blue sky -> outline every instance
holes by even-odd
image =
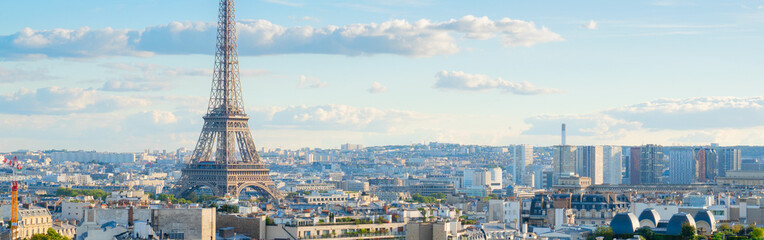
[[[550,145],[558,143],[559,123],[569,123],[569,144],[684,144],[761,145],[764,139],[764,98],[761,94],[764,72],[764,1],[479,1],[345,1],[239,0],[237,6],[244,99],[256,144],[267,148],[334,147],[346,142],[370,145],[422,143],[431,141],[497,145],[521,144]],[[124,1],[4,1],[0,3],[0,145],[0,150],[65,148],[110,151],[192,148],[198,136],[209,93],[218,2],[211,0],[158,1],[154,0]]]

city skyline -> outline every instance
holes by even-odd
[[[702,145],[715,142],[725,145],[762,145],[764,139],[763,97],[755,90],[764,85],[756,77],[764,73],[759,67],[764,48],[756,43],[763,38],[764,3],[753,1],[702,3],[675,1],[646,1],[623,3],[594,2],[557,4],[488,2],[475,7],[468,3],[419,1],[318,3],[303,1],[240,1],[237,13],[240,24],[241,63],[244,97],[256,146],[269,148],[334,147],[349,142],[373,146],[433,142],[491,145],[527,144],[549,146],[559,143],[559,124],[568,123],[568,143],[575,145],[640,145],[648,143]],[[215,1],[163,1],[50,3],[0,2],[3,11],[0,21],[10,23],[0,27],[0,138],[0,151],[67,148],[106,151],[191,148],[197,140],[207,102],[214,53]]]

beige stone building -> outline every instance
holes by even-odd
[[[17,239],[27,239],[31,238],[35,234],[41,234],[47,233],[47,230],[52,227],[52,220],[50,212],[47,209],[38,207],[31,207],[26,209],[24,208],[19,208],[19,215],[18,224]]]

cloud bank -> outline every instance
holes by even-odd
[[[566,115],[543,115],[529,118],[524,121],[533,126],[523,134],[541,134],[558,135],[560,123],[568,123],[568,134],[587,136],[607,134],[617,134],[635,130],[654,131],[670,130],[675,131],[689,130],[696,131],[708,131],[722,129],[743,129],[764,126],[764,97],[699,97],[684,99],[660,99],[643,103],[605,110],[593,113]]]
[[[551,88],[539,88],[527,81],[517,82],[508,81],[501,78],[493,79],[486,75],[465,73],[461,71],[441,71],[436,74],[436,82],[434,88],[461,90],[464,91],[482,91],[496,89],[506,92],[521,95],[534,95],[560,93],[564,91]]]
[[[112,112],[128,108],[146,106],[150,103],[148,100],[122,96],[112,96],[100,94],[97,90],[93,89],[47,87],[34,90],[22,89],[11,94],[4,95],[0,95],[0,113],[32,115],[62,115],[76,113],[97,113]]]
[[[327,26],[319,28],[308,26],[285,27],[265,20],[244,20],[237,24],[239,35],[239,54],[245,56],[310,53],[315,54],[332,54],[354,56],[358,55],[391,54],[415,57],[425,57],[454,54],[460,51],[456,39],[459,37],[482,40],[497,38],[507,47],[523,46],[527,47],[541,43],[563,41],[561,36],[544,27],[538,27],[532,22],[504,18],[496,20],[485,17],[477,17],[469,15],[462,18],[439,22],[424,19],[413,22],[402,20],[392,20],[379,23],[352,24],[343,26]],[[214,54],[217,23],[189,22],[173,22],[167,25],[153,26],[140,30],[106,28],[102,29],[91,29],[87,27],[76,29],[35,30],[27,28],[15,34],[0,36],[0,58],[59,57],[88,58],[110,56],[150,56],[156,54]]]
[[[425,118],[425,116],[415,112],[396,110],[387,110],[368,107],[355,107],[346,105],[334,104],[327,105],[276,107],[250,110],[251,120],[253,128],[280,128],[310,130],[329,130],[352,131],[381,132],[391,131],[403,125]]]

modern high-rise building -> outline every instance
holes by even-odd
[[[591,178],[591,184],[603,184],[603,150],[602,146],[578,146],[575,151],[576,155],[576,172],[579,176]]]
[[[694,179],[700,182],[704,182],[707,180],[706,177],[706,149],[702,148],[697,148],[694,152],[695,161],[694,164],[694,168],[692,168],[693,176],[694,174]]]
[[[718,173],[718,168],[717,170],[718,162],[718,154],[716,150],[717,149],[710,148],[706,148],[705,151],[705,176],[707,180],[707,181],[712,180],[713,180],[717,177]]]
[[[603,184],[621,184],[623,175],[622,174],[622,147],[618,146],[603,146]]]
[[[555,185],[560,176],[568,176],[576,173],[576,163],[575,158],[576,146],[564,145],[554,146],[553,155],[553,181],[552,185]]]
[[[542,189],[547,188],[547,183],[549,179],[545,178],[548,175],[553,175],[551,174],[547,174],[545,173],[552,172],[552,166],[548,165],[533,165],[534,179],[534,183],[533,187],[538,189]]]
[[[493,190],[497,190],[502,189],[503,185],[503,176],[502,169],[498,167],[494,167],[494,168],[489,169],[486,171],[489,176],[486,177],[487,181],[486,185],[493,191]]]
[[[683,148],[681,149],[675,149],[669,152],[669,184],[692,184],[695,180],[695,168],[697,152],[689,148]]]
[[[709,148],[695,148],[695,179],[699,182],[706,182],[714,179],[717,175],[717,165],[718,159],[717,154],[715,149]]]
[[[632,147],[631,149],[630,147],[629,174],[629,182],[632,186],[633,185],[641,184],[641,166],[640,162],[641,158],[641,147]]]
[[[462,187],[466,189],[475,188],[484,188],[488,187],[492,190],[502,189],[502,172],[501,168],[495,167],[497,168],[485,169],[465,169],[463,172]]]
[[[647,144],[640,148],[641,152],[639,161],[640,171],[640,175],[639,179],[641,184],[663,184],[663,171],[664,167],[663,158],[663,147],[660,145],[651,144]]]
[[[737,171],[741,170],[742,161],[741,158],[741,150],[733,148],[719,148],[717,154],[718,154],[717,169],[717,176],[722,177],[726,177],[726,172],[731,171]]]
[[[474,184],[474,180],[475,170],[473,169],[465,169],[463,172],[462,183],[462,187],[465,188],[472,188]]]
[[[517,145],[512,147],[512,157],[514,165],[514,183],[517,185],[529,185],[529,183],[525,180],[531,169],[530,168],[533,163],[533,146],[529,145]]]

